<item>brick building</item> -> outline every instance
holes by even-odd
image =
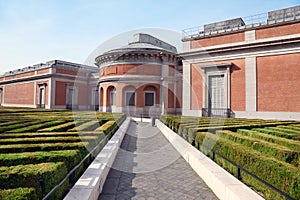
[[[182,81],[181,67],[177,53],[176,47],[147,34],[140,33],[133,36],[133,40],[128,45],[121,48],[109,51],[97,57],[96,62],[100,69],[99,87],[100,95],[100,108],[102,111],[123,112],[138,116],[143,115],[147,116],[156,115],[160,113],[180,113],[181,103]]]
[[[183,44],[183,52],[178,54],[175,47],[153,36],[141,33],[133,36],[133,40],[126,46],[103,53],[95,59],[98,68],[61,61],[51,61],[46,63],[9,72],[0,77],[0,106],[29,107],[95,109],[102,111],[123,112],[133,115],[150,115],[160,113],[174,113],[192,116],[212,116],[291,119],[300,119],[300,6],[294,7],[275,11],[249,18],[238,18],[204,25],[195,29],[188,29],[184,31]]]
[[[240,18],[205,25],[195,31],[190,29],[185,31],[192,31],[183,38],[183,51],[180,55],[183,59],[183,100],[182,111],[183,115],[193,115],[214,116],[215,115],[255,118],[263,118],[300,119],[300,6],[270,12],[264,15],[256,15],[256,22],[245,23],[249,20]]]
[[[3,76],[0,76],[0,105],[7,107],[21,107],[40,108],[63,109],[68,109],[72,108],[77,109],[94,109],[98,107],[98,88],[97,90],[98,69],[94,67],[77,64],[58,60],[54,60],[36,65],[23,68],[5,73]]]

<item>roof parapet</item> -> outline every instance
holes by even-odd
[[[134,34],[132,39],[129,43],[129,45],[132,44],[141,43],[145,43],[152,44],[153,45],[175,53],[177,53],[177,51],[176,47],[157,38],[151,35],[143,33],[136,33],[138,34]]]
[[[296,20],[300,20],[300,6],[293,7],[272,11],[265,13],[239,18],[208,24],[201,26],[194,27],[182,30],[183,36],[183,41],[188,40],[192,40],[194,39],[212,35],[224,34],[225,33],[230,32],[247,29],[255,27],[265,26],[272,25],[280,23],[293,21]]]

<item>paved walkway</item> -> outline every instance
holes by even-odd
[[[131,122],[115,161],[109,173],[101,194],[99,197],[100,200],[127,200],[131,199],[138,200],[169,200],[174,199],[179,200],[183,199],[194,200],[204,199],[207,200],[218,199],[213,193],[185,161],[165,138],[156,127],[152,127],[149,123],[136,122]]]

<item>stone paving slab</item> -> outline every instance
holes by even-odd
[[[207,200],[218,199],[208,187],[177,152],[156,127],[152,127],[150,123],[136,122],[131,122],[130,126],[124,138],[114,163],[109,173],[103,188],[102,192],[99,197],[100,200],[154,200],[158,199],[169,200],[175,199],[177,200],[184,199],[191,200],[202,199]]]

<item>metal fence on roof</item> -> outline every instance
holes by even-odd
[[[244,20],[244,25],[229,27],[224,25],[223,28],[218,27],[218,28],[219,29],[206,31],[205,28],[206,25],[198,26],[182,30],[183,38],[184,39],[190,39],[217,34],[239,30],[247,28],[256,27],[264,25],[268,25],[296,20],[300,20],[300,6],[295,6],[297,7],[288,8],[280,10],[273,11],[266,13],[258,14],[245,17],[242,17],[243,22]]]

